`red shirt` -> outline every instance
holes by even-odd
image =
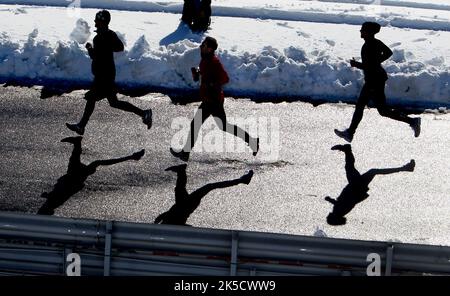
[[[209,102],[207,103],[217,102],[224,103],[224,95],[222,87],[225,84],[229,82],[229,77],[218,57],[214,55],[214,56],[206,58],[202,58],[199,66],[200,70],[201,79],[200,90],[200,97],[203,102]]]

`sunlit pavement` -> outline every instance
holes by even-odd
[[[316,107],[306,103],[256,103],[246,100],[227,99],[225,109],[231,121],[257,122],[261,139],[261,150],[256,157],[240,141],[217,130],[211,132],[214,122],[209,118],[205,125],[203,143],[198,141],[187,167],[189,192],[209,183],[238,178],[251,168],[255,174],[250,184],[215,190],[207,195],[188,220],[188,224],[197,227],[246,230],[306,235],[323,234],[334,237],[450,245],[450,152],[450,114],[422,114],[422,134],[417,139],[408,125],[381,117],[375,109],[367,109],[352,143],[356,169],[362,174],[373,168],[398,168],[414,159],[416,163],[414,172],[398,172],[387,175],[377,175],[369,185],[368,197],[346,215],[347,223],[341,226],[328,226],[326,218],[333,206],[324,200],[325,196],[337,197],[347,184],[344,153],[330,150],[333,145],[346,143],[334,134],[333,129],[348,127],[354,109],[352,105],[327,104]],[[182,163],[168,152],[173,140],[186,134],[177,123],[189,122],[199,104],[173,105],[168,97],[155,93],[141,98],[123,98],[143,108],[153,108],[154,126],[149,130],[137,116],[110,107],[105,99],[98,104],[83,136],[81,161],[86,164],[95,160],[122,157],[145,148],[147,154],[139,161],[130,161],[106,167],[101,167],[85,181],[85,187],[55,211],[55,215],[60,216],[105,219],[152,223],[155,218],[173,205],[176,173],[163,171],[167,167]],[[40,195],[51,190],[59,177],[65,175],[72,150],[72,144],[59,142],[62,138],[77,135],[65,128],[65,122],[77,122],[84,108],[83,91],[40,100],[40,91],[36,89],[9,87],[0,89],[0,141],[0,210],[36,213],[45,200]]]

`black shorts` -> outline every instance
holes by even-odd
[[[95,78],[91,86],[89,91],[86,93],[85,98],[86,100],[90,100],[99,101],[105,98],[116,97],[117,92],[117,88],[115,84],[114,80],[108,79],[99,79]]]

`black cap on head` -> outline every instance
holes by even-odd
[[[106,10],[102,10],[96,13],[95,20],[98,21],[105,22],[103,23],[109,24],[111,17],[110,13]]]
[[[374,22],[364,22],[362,25],[361,31],[364,31],[375,35],[376,34],[380,31],[381,26],[378,23]]]
[[[216,39],[212,37],[209,36],[205,38],[204,41],[207,45],[207,47],[212,48],[210,49],[216,50],[218,48],[218,44]]]

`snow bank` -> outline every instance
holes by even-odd
[[[87,42],[91,34],[90,31],[90,27],[88,23],[84,20],[82,19],[78,19],[76,25],[76,26],[70,35],[70,39],[77,42],[78,43],[83,44]]]
[[[345,100],[355,100],[363,83],[363,79],[361,71],[350,68],[346,60],[333,58],[324,50],[318,50],[308,53],[303,49],[291,46],[281,51],[271,46],[267,46],[254,53],[219,50],[218,54],[229,73],[231,81],[225,88],[227,95],[257,97],[263,95],[275,98],[293,97],[332,101]],[[84,41],[90,33],[84,22],[79,20],[73,32],[74,40],[63,42],[57,42],[57,46],[52,46],[46,41],[38,41],[38,30],[31,31],[25,44],[16,44],[5,34],[0,35],[0,59],[2,63],[0,74],[3,80],[14,79],[23,79],[40,81],[53,80],[70,81],[74,83],[87,83],[93,79],[90,70],[90,60],[83,45],[76,41]],[[157,48],[151,48],[143,34],[125,53],[116,54],[117,82],[128,87],[147,87],[175,89],[194,89],[198,87],[191,77],[190,68],[198,64],[200,59],[198,47],[201,37],[192,33],[194,41],[187,39]],[[445,66],[443,57],[421,63],[408,60],[411,56],[407,52],[394,49],[394,56],[386,65],[386,69],[390,76],[387,87],[387,94],[389,99],[399,104],[409,104],[427,106],[450,106],[449,68]]]
[[[29,36],[27,42],[20,45],[12,42],[7,34],[3,33],[0,36],[0,59],[2,63],[0,69],[0,76],[3,80],[18,79],[30,79],[38,81],[44,81],[50,79],[54,79],[71,81],[74,80],[85,81],[90,79],[90,66],[91,62],[82,46],[76,42],[58,42],[56,47],[51,46],[47,41],[37,41],[38,31],[36,28]]]
[[[450,32],[438,31],[450,23],[450,18],[444,19],[449,10],[414,9],[395,7],[381,8],[374,5],[331,3],[312,1],[280,0],[274,3],[267,0],[248,0],[241,9],[237,0],[223,0],[215,9],[233,17],[213,17],[212,28],[207,32],[219,40],[219,55],[229,73],[231,81],[225,88],[227,95],[267,99],[299,99],[329,101],[355,101],[363,83],[362,71],[349,67],[348,60],[353,56],[358,57],[362,43],[359,37],[359,26],[347,25],[348,22],[359,23],[372,18],[392,25],[383,28],[379,36],[394,52],[394,56],[383,64],[390,76],[386,89],[389,102],[401,105],[413,105],[427,108],[450,107],[450,52],[446,43],[450,36]],[[0,14],[5,23],[0,32],[0,81],[14,80],[45,84],[57,81],[77,85],[86,85],[91,81],[90,60],[84,47],[85,43],[93,38],[93,19],[97,9],[81,9],[79,18],[73,18],[67,9],[51,7],[27,7],[3,5]],[[128,88],[146,88],[158,90],[195,90],[199,86],[191,80],[190,67],[198,65],[200,59],[198,45],[205,36],[194,34],[185,26],[179,24],[179,14],[167,13],[145,13],[125,11],[113,11],[113,27],[126,45],[126,51],[116,55],[117,82]],[[182,1],[173,2],[165,1],[152,2],[117,0],[106,1],[96,0],[82,0],[79,4],[110,8],[151,10],[181,12]],[[13,0],[14,3],[61,5],[75,2],[62,0]],[[307,18],[311,22],[269,20],[268,16],[283,19]],[[418,30],[413,28],[431,26],[433,30]],[[417,0],[402,0],[415,5]],[[243,14],[250,14],[248,18],[238,18]],[[433,4],[439,5],[439,0],[433,0]],[[409,28],[392,27],[393,24]],[[254,17],[264,15],[265,19]]]
[[[344,3],[349,3],[370,4],[377,3],[378,5],[389,6],[407,7],[412,8],[417,8],[437,10],[450,10],[450,4],[445,0],[386,0],[340,0],[337,2]],[[323,2],[336,2],[336,0],[317,0]]]

